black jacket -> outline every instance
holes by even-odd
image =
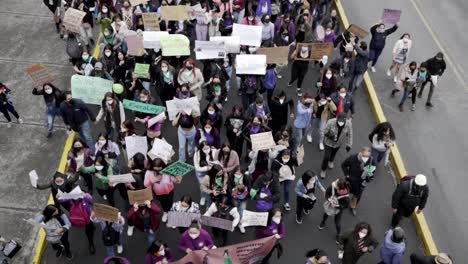
[[[350,184],[350,192],[356,195],[360,195],[363,189],[362,185],[364,181],[369,181],[369,177],[362,178],[364,170],[364,166],[368,166],[368,165],[372,164],[372,158],[370,157],[368,161],[362,166],[357,153],[348,157],[341,165],[344,174],[347,178],[346,179]]]
[[[428,197],[429,191],[427,185],[420,187],[414,183],[414,179],[409,179],[411,180],[402,181],[397,187],[392,196],[392,208],[397,209],[406,217],[410,216],[414,211],[417,206],[418,206],[420,210],[424,209]]]
[[[392,28],[386,29],[383,33],[377,32],[377,28],[381,25],[380,24],[376,24],[370,29],[372,37],[370,43],[370,47],[371,49],[380,50],[384,48],[386,43],[386,37],[396,31],[398,27],[399,26],[395,25]]]
[[[282,127],[287,125],[289,114],[290,113],[294,111],[294,103],[292,99],[286,98],[283,103],[283,104],[280,103],[278,98],[277,97],[273,97],[271,101],[269,102],[270,114],[271,118],[268,125],[274,130],[277,131]]]
[[[357,234],[353,231],[345,234],[340,238],[340,246],[342,246],[344,251],[342,262],[342,264],[355,264],[364,253],[359,246],[359,238]],[[378,246],[378,243],[370,234],[363,239],[362,243],[363,243],[362,247],[366,247],[368,248],[367,252],[370,253]]]
[[[446,68],[446,64],[444,60],[437,60],[436,57],[434,57],[429,59],[425,62],[427,65],[427,70],[430,75],[437,75],[442,76]]]
[[[267,197],[263,198],[264,200],[273,202],[274,203],[278,203],[280,200],[280,193],[278,175],[274,174],[273,175],[273,181],[268,185],[268,189],[269,189],[272,195]],[[259,193],[261,189],[263,187],[264,187],[263,183],[269,179],[269,175],[268,174],[264,174],[260,176],[259,176],[255,182],[253,184],[252,188],[258,190]],[[258,195],[257,195],[253,198],[256,200],[261,200],[260,196]]]
[[[45,93],[43,89],[39,90],[35,87],[34,89],[33,87],[32,94],[35,95],[42,95],[46,104],[46,105],[55,104],[55,107],[60,107],[61,102],[64,100],[63,94],[61,90],[55,87],[52,88],[53,90],[52,94],[49,94]]]
[[[435,255],[429,256],[422,256],[418,254],[414,253],[410,255],[410,258],[411,264],[437,264],[435,261]]]
[[[89,119],[94,122],[96,120],[94,115],[82,100],[78,99],[72,99],[70,104],[64,101],[60,105],[60,109],[62,113],[63,117],[64,123],[72,129],[77,132],[79,131],[82,124]]]

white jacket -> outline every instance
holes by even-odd
[[[408,51],[406,55],[408,58],[412,45],[412,41],[410,38],[407,43],[407,44],[404,43],[402,38],[395,43],[393,50],[393,57],[394,59],[396,55],[400,53],[400,52],[405,46],[408,50]]]

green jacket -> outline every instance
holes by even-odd
[[[113,175],[113,171],[111,166],[108,167],[107,172],[107,176],[104,176],[100,174],[96,173],[96,170],[94,165],[87,167],[81,167],[80,172],[83,173],[94,173],[92,174],[96,177],[95,184],[96,189],[105,190],[107,190],[109,187],[109,181],[108,177],[109,175]]]

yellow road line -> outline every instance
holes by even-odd
[[[417,4],[415,0],[410,0],[410,1],[414,7],[420,18],[425,26],[438,47],[439,47],[440,51],[444,54],[444,59],[447,63],[452,69],[455,74],[456,77],[462,86],[465,90],[468,90],[468,87],[465,81],[460,72],[460,68],[451,58],[451,57],[440,40],[439,39],[432,28],[429,24],[425,16]]]
[[[35,264],[40,264],[42,259],[43,254],[47,245],[45,233],[43,229],[41,228],[38,235],[36,246],[32,263]],[[58,171],[62,173],[65,173],[67,169],[67,161],[68,153],[72,146],[74,138],[75,138],[76,134],[74,131],[67,139],[65,145],[61,158],[59,166]],[[96,41],[96,45],[93,52],[93,57],[98,59],[100,54],[99,42],[102,36],[101,33]],[[53,204],[54,202],[51,194],[50,195],[48,200],[48,204]]]
[[[426,220],[424,214],[420,213],[421,214],[413,214],[413,219],[417,228],[418,233],[424,247],[425,253],[429,255],[436,255],[438,252],[436,245],[434,241]],[[385,122],[386,118],[382,109],[381,105],[377,96],[376,91],[370,78],[368,73],[365,73],[364,78],[364,83],[367,89],[368,95],[370,100],[370,104],[373,111],[376,119],[378,123]],[[405,167],[399,150],[396,144],[392,149],[391,156],[391,160],[396,173],[400,178],[406,176],[407,172]],[[341,0],[335,0],[336,8],[340,15],[344,28],[348,28],[350,24],[348,20],[342,4],[341,5]],[[445,53],[447,52],[441,51]]]

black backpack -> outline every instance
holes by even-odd
[[[106,226],[105,227],[102,231],[102,236],[103,242],[105,246],[113,246],[118,243],[119,237],[119,233],[112,228],[112,224],[108,222],[106,222]]]

